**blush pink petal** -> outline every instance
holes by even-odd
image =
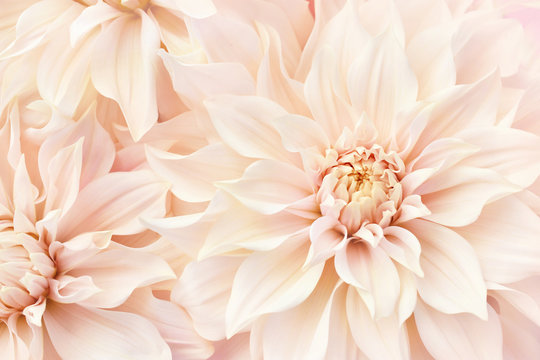
[[[68,275],[61,275],[49,281],[49,299],[58,303],[79,303],[98,293],[102,290],[96,286],[90,276],[86,275],[75,277]]]
[[[49,248],[49,254],[54,258],[57,270],[60,272],[66,272],[77,266],[78,264],[95,255],[109,246],[112,234],[110,231],[103,231],[101,232],[91,232],[80,234],[64,242],[52,242]]]
[[[517,21],[508,19],[502,19],[494,12],[482,12],[472,13],[462,21],[452,39],[452,45],[456,67],[457,83],[471,83],[479,80],[486,76],[496,69],[500,71],[502,76],[509,76],[514,74],[518,69],[524,48],[523,29]]]
[[[63,360],[80,359],[81,354],[86,354],[91,359],[110,359],[128,356],[134,359],[171,359],[171,351],[151,322],[139,316],[130,313],[87,308],[74,304],[57,304],[51,303],[44,316],[44,322],[54,347]]]
[[[422,196],[422,201],[432,213],[423,218],[448,226],[463,226],[473,223],[480,215],[483,207],[490,202],[519,191],[519,187],[508,182],[503,177],[493,170],[466,166],[456,166],[430,178],[415,191]]]
[[[51,160],[61,149],[74,144],[79,141],[82,141],[82,164],[80,178],[80,187],[81,189],[93,180],[106,175],[111,169],[115,156],[115,147],[109,135],[97,121],[95,113],[92,108],[85,116],[75,123],[67,126],[53,134],[50,134],[41,146],[38,155],[38,162],[40,174],[46,186],[49,181],[55,182],[54,178],[50,180],[46,177]]]
[[[491,126],[495,123],[495,119],[497,107],[501,90],[501,81],[498,72],[493,73],[472,85],[460,85],[446,89],[432,97],[428,99],[436,103],[430,112],[428,121],[412,150],[412,154],[417,154],[432,142],[440,138],[451,137],[461,130],[471,127],[482,127]]]
[[[203,338],[194,330],[191,318],[183,309],[170,302],[156,298],[149,287],[135,291],[126,302],[124,302],[118,310],[126,311],[142,316],[146,319],[150,320],[170,347],[173,359],[199,360],[206,359],[213,353],[213,348],[211,343]]]
[[[111,173],[91,183],[82,190],[72,207],[59,222],[59,240],[64,241],[78,234],[89,231],[97,231],[110,230],[117,234],[133,234],[141,231],[145,228],[140,222],[139,218],[143,216],[154,217],[165,215],[165,197],[168,186],[158,181],[152,173],[145,171],[123,172]],[[96,194],[101,194],[97,199]]]
[[[421,277],[423,276],[423,272],[420,266],[419,261],[421,251],[421,247],[420,243],[415,235],[409,231],[399,226],[389,226],[384,229],[384,239],[381,240],[380,244],[381,248],[385,251],[388,256]]]
[[[426,348],[435,359],[447,360],[459,358],[466,359],[498,359],[503,360],[501,323],[494,309],[489,306],[487,320],[482,320],[469,313],[449,315],[444,314],[419,301],[414,312],[416,324],[421,338]]]
[[[82,262],[68,272],[69,275],[77,277],[87,275],[91,277],[94,284],[102,291],[78,303],[89,307],[110,308],[118,306],[124,302],[135,289],[165,280],[174,279],[175,275],[171,269],[163,259],[159,257],[139,251],[123,248],[125,249],[114,249],[101,252]]]
[[[248,360],[252,359],[250,351],[250,332],[246,332],[234,336],[228,340],[224,340],[213,343],[215,351],[214,354],[207,360],[237,359],[238,360]]]
[[[309,236],[311,244],[305,266],[311,266],[325,261],[335,255],[336,248],[341,244],[346,247],[347,229],[334,218],[329,216],[323,216],[316,219],[311,225],[309,231]]]
[[[540,275],[540,269],[538,265],[540,261],[540,250],[538,246],[537,237],[540,232],[540,218],[532,210],[514,196],[509,196],[486,206],[477,221],[465,227],[455,230],[467,239],[476,251],[484,276],[486,280],[504,284],[521,280],[534,275]]]
[[[45,202],[44,212],[46,213],[52,210],[59,209],[64,213],[72,206],[79,193],[79,188],[82,165],[82,150],[83,140],[81,137],[77,142],[58,151],[56,155],[50,159],[47,168],[47,172],[41,175],[47,195]]]
[[[333,297],[332,306],[330,310],[330,318],[329,327],[331,330],[328,334],[328,342],[326,354],[326,358],[349,360],[366,360],[367,358],[361,351],[356,344],[349,327],[347,312],[343,305],[346,304],[347,293],[349,287],[345,285],[340,285],[335,291]]]
[[[358,292],[359,300],[363,302],[371,315],[369,316],[374,318],[386,317],[393,313],[394,309],[399,297],[399,292],[400,286],[398,273],[394,264],[384,250],[378,247],[373,248],[365,243],[355,244],[351,242],[346,247],[337,251],[335,259],[335,266],[337,272],[343,280],[352,285],[351,288]]]

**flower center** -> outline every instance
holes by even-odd
[[[397,154],[393,152],[386,153],[380,146],[375,145],[370,148],[358,147],[345,153],[339,154],[333,149],[327,151],[327,162],[328,166],[322,174],[322,182],[317,194],[322,214],[337,217],[342,224],[346,226],[349,233],[353,234],[366,224],[373,223],[386,226],[390,221],[401,201],[401,186],[399,182],[404,172],[404,164]]]
[[[11,314],[22,312],[28,307],[43,302],[48,293],[49,285],[48,279],[54,277],[56,271],[54,262],[50,258],[48,254],[31,235],[21,233],[17,233],[10,231],[0,232],[0,319],[7,319]]]

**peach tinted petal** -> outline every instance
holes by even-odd
[[[167,192],[167,186],[156,179],[153,174],[145,171],[135,171],[127,173],[118,172],[109,174],[91,183],[82,190],[72,207],[61,220],[59,224],[59,234],[60,240],[65,241],[78,234],[89,231],[97,231],[110,230],[117,234],[133,234],[141,231],[145,228],[140,222],[139,217],[146,216],[152,217],[165,215],[165,196]]]
[[[172,293],[171,300],[184,307],[193,320],[194,327],[201,335],[210,340],[215,341],[226,338],[225,314],[232,287],[234,276],[244,257],[234,256],[215,256],[198,262],[193,262],[187,265]]]
[[[184,156],[162,151],[149,147],[146,148],[146,154],[150,167],[158,174],[172,183],[171,191],[179,198],[186,201],[195,202],[207,201],[211,200],[217,189],[213,184],[218,181],[229,180],[239,178],[251,161],[239,155],[226,145],[221,143],[217,143],[205,147],[191,154]]]
[[[285,310],[293,307],[304,301],[314,289],[321,275],[324,264],[320,264],[301,272],[307,253],[307,248],[303,245],[303,241],[291,240],[273,251],[256,253],[248,257],[241,265],[236,273],[226,314],[227,330],[227,335],[231,336],[246,326],[257,317],[263,314]]]
[[[509,196],[486,206],[477,221],[465,227],[456,229],[456,231],[466,238],[476,251],[485,279],[491,281],[501,283],[507,283],[521,280],[534,275],[539,275],[540,250],[537,239],[540,232],[540,223],[538,215],[514,196]]]
[[[195,332],[191,319],[185,310],[168,301],[162,300],[155,297],[150,288],[136,290],[130,297],[119,309],[140,315],[152,322],[169,346],[171,350],[173,358],[184,359],[207,359],[213,352],[213,348],[210,342],[202,338]]]
[[[305,173],[296,167],[287,163],[273,160],[259,160],[248,167],[241,179],[233,181],[221,182],[218,186],[231,194],[247,206],[264,214],[273,214],[278,212],[297,201],[305,198],[311,195],[313,191],[310,187],[310,182]]]
[[[399,359],[409,359],[409,353],[404,328],[399,326],[397,316],[393,315],[385,317],[372,318],[369,311],[355,288],[351,286],[348,290],[346,301],[346,308],[349,325],[353,337],[357,345],[366,356],[370,358],[375,358],[382,355],[386,358]]]
[[[136,288],[149,285],[158,282],[175,278],[174,273],[164,260],[160,257],[130,249],[115,249],[101,252],[82,262],[68,272],[68,275],[77,277],[79,276],[88,275],[96,286],[102,291],[78,303],[86,306],[104,308],[110,308],[118,306],[123,303]]]
[[[98,359],[129,357],[135,359],[171,359],[171,352],[167,345],[151,322],[139,316],[129,313],[96,309],[89,309],[78,305],[54,304],[49,305],[44,317],[46,327],[51,341],[59,355],[64,359],[79,359],[81,354],[86,354],[97,360]]]
[[[402,226],[416,235],[422,246],[422,251],[419,264],[424,272],[424,278],[417,278],[418,291],[423,300],[432,307],[444,313],[451,314],[469,312],[483,319],[487,318],[486,301],[486,286],[484,282],[479,262],[473,249],[467,241],[451,229],[425,220],[416,219],[408,222]]]
[[[458,358],[477,359],[503,359],[501,325],[496,312],[489,306],[488,311],[488,318],[484,320],[478,318],[471,314],[460,314],[448,315],[440,312],[419,301],[415,310],[415,319],[420,336],[429,353],[437,359],[454,359]]]

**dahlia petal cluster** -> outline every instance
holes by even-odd
[[[422,360],[533,360],[540,355],[540,1],[530,0],[2,0],[0,20],[0,358],[8,360],[90,359],[267,360]]]

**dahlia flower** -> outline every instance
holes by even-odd
[[[538,60],[526,57],[529,43],[521,25],[492,2],[442,1],[315,1],[315,24],[301,56],[290,56],[279,33],[268,26],[258,25],[259,43],[264,52],[256,71],[221,75],[227,83],[255,85],[226,95],[221,91],[200,95],[199,118],[209,118],[209,145],[188,155],[147,147],[149,167],[172,183],[171,192],[184,202],[210,202],[205,211],[179,216],[144,220],[148,226],[199,257],[186,266],[171,296],[190,313],[196,330],[207,340],[241,342],[245,352],[248,334],[252,358],[286,359],[472,359],[533,358],[540,350],[540,300],[537,289],[540,273],[540,260],[537,179],[540,172],[540,138],[534,132],[538,102],[538,72],[533,71]],[[172,62],[168,71],[187,73],[200,81],[199,89],[212,89],[201,68],[181,69]]]
[[[144,231],[138,216],[163,216],[168,186],[144,169],[127,172],[110,172],[115,156],[115,148],[109,136],[90,113],[78,122],[67,126],[36,146],[28,135],[29,130],[21,120],[18,103],[12,103],[0,131],[1,158],[0,205],[0,338],[3,359],[78,359],[82,358],[113,359],[124,357],[145,359],[206,358],[212,353],[211,345],[194,332],[189,317],[183,309],[153,294],[152,286],[177,277],[164,258],[143,249],[131,247],[114,240]]]

